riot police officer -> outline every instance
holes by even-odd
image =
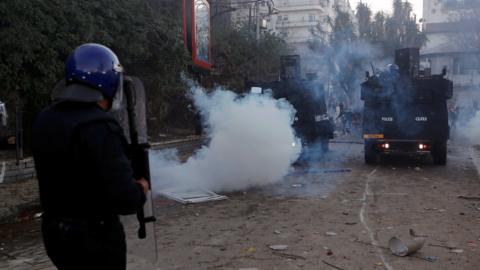
[[[53,104],[45,109],[38,115],[33,130],[33,154],[39,182],[41,204],[44,212],[42,223],[42,231],[47,254],[58,269],[126,269],[126,247],[124,230],[118,216],[132,214],[142,207],[146,199],[145,194],[148,189],[148,183],[143,179],[134,180],[131,165],[127,155],[126,142],[119,124],[108,112],[114,103],[117,96],[121,95],[123,70],[117,57],[109,48],[98,44],[86,44],[77,48],[69,57],[66,63],[66,83]]]

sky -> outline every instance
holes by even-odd
[[[392,4],[393,0],[352,0],[354,1],[350,1],[352,8],[355,8],[358,2],[362,1],[363,3],[367,3],[372,10],[373,10],[375,14],[377,11],[386,11],[387,13],[391,13],[392,11]],[[423,17],[423,0],[409,0],[409,2],[413,4],[414,13],[417,14],[417,18],[419,19]]]

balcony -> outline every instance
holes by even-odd
[[[326,1],[322,0],[282,0],[278,1],[278,0],[276,2],[276,6],[279,7],[301,6],[320,6],[324,8],[328,6],[328,2],[327,4]]]
[[[277,21],[276,23],[276,27],[279,28],[288,28],[307,27],[315,27],[317,26],[319,22],[317,21],[309,21],[298,20],[294,21]]]
[[[480,84],[480,77],[478,73],[474,73],[470,74],[456,74],[450,77],[454,84],[454,87],[463,87],[465,88],[472,87],[476,86],[477,88]]]
[[[323,11],[327,10],[328,6],[323,0],[303,0],[299,1],[291,0],[287,0],[283,1],[276,1],[276,8],[281,12],[285,12],[306,11],[310,11],[314,10],[323,12]]]

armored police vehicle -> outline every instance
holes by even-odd
[[[300,57],[297,55],[289,55],[281,57],[281,69],[280,80],[272,82],[252,83],[252,92],[261,93],[269,93],[276,99],[284,98],[290,102],[297,112],[293,126],[297,135],[302,141],[304,148],[308,148],[312,146],[320,146],[319,150],[326,152],[328,150],[329,140],[333,139],[333,135],[334,128],[331,120],[327,113],[327,110],[323,85],[315,77],[308,80],[301,79],[300,70]]]
[[[447,70],[443,69],[442,74],[434,75],[419,72],[419,49],[413,48],[396,50],[395,65],[390,65],[386,71],[371,76],[367,71],[367,79],[361,86],[361,98],[364,102],[363,121],[363,129],[365,161],[368,165],[376,162],[379,154],[393,154],[397,153],[420,154],[431,154],[436,165],[446,165],[447,159],[447,142],[449,135],[447,100],[451,98],[453,93],[453,82],[445,78]]]

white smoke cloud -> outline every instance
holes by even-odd
[[[208,95],[202,88],[192,85],[192,96],[195,106],[201,113],[209,140],[208,145],[203,147],[185,162],[181,163],[173,151],[165,151],[152,155],[152,170],[153,190],[158,193],[162,188],[202,188],[218,192],[237,191],[270,184],[282,179],[289,171],[291,165],[299,156],[301,148],[291,126],[295,111],[293,107],[285,100],[276,100],[267,95],[248,94],[244,96],[240,96],[230,91],[218,89]],[[297,142],[295,146],[291,144]]]
[[[478,110],[473,117],[468,121],[463,131],[463,133],[467,139],[469,144],[479,145],[480,143],[480,113]]]

